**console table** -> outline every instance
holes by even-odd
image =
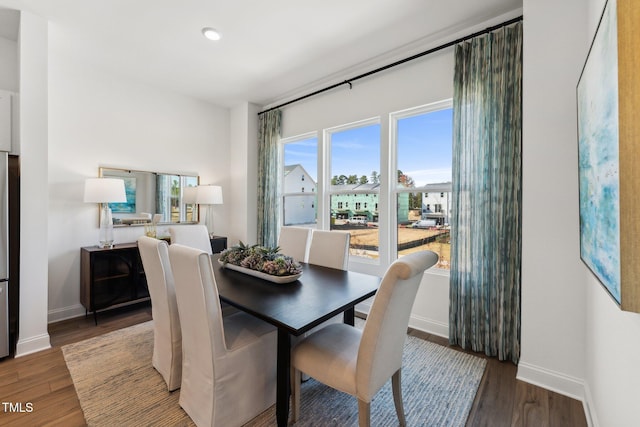
[[[97,312],[150,300],[146,279],[139,254],[137,243],[116,244],[111,249],[94,246],[81,248],[81,292],[80,299],[87,312],[92,312],[94,316],[94,321],[97,326]]]

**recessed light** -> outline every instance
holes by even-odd
[[[219,32],[213,28],[209,27],[206,27],[202,29],[202,33],[207,39],[215,41],[220,40],[221,36]]]

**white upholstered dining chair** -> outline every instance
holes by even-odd
[[[179,404],[191,418],[197,426],[241,426],[275,403],[276,395],[276,363],[277,341],[276,328],[244,312],[238,312],[223,317],[210,257],[206,252],[179,244],[172,244],[169,248],[169,256],[175,280],[177,300],[182,329],[183,366]]]
[[[138,240],[138,247],[144,270],[151,299],[154,330],[154,344],[152,360],[152,365],[162,376],[170,392],[180,388],[182,364],[182,338],[174,285],[174,280],[169,260],[167,242],[142,235]]]
[[[349,253],[350,235],[348,232],[340,231],[335,231],[313,230],[311,237],[311,241],[309,249],[308,259],[308,263],[327,267],[345,270],[348,268]]]
[[[292,350],[293,423],[297,421],[300,411],[300,376],[302,372],[331,387],[356,397],[358,401],[358,411],[359,427],[370,426],[370,401],[391,376],[395,408],[401,426],[406,425],[401,394],[401,378],[402,356],[411,309],[424,271],[437,263],[438,257],[433,251],[420,251],[402,257],[390,265],[383,278],[374,300],[362,331],[355,327],[344,324],[332,324],[310,335],[299,342]]]
[[[211,255],[212,254],[212,250],[208,232],[206,226],[201,224],[192,224],[188,225],[181,225],[169,227],[169,231],[171,239],[171,244],[175,243],[199,249]]]
[[[280,249],[280,253],[290,256],[300,262],[307,262],[307,256],[309,241],[312,232],[311,228],[288,226],[284,226],[280,228],[280,232],[278,240],[278,246]]]

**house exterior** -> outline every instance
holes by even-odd
[[[283,225],[293,225],[314,224],[316,220],[316,183],[303,166],[299,164],[284,166]]]
[[[444,226],[450,224],[451,202],[451,196],[452,186],[451,181],[447,183],[435,184],[429,184],[421,188],[423,192],[421,214],[421,218],[425,220],[435,220],[436,225]]]

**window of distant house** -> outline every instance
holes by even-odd
[[[390,114],[391,139],[390,144],[395,151],[397,178],[392,187],[395,194],[396,208],[396,252],[398,257],[419,249],[429,249],[439,254],[438,267],[448,269],[450,261],[450,227],[451,203],[452,159],[452,104],[449,100]]]
[[[281,182],[282,188],[281,192],[282,196],[282,225],[301,225],[315,228],[317,217],[315,188],[317,184],[317,165],[318,139],[314,133],[281,140],[282,148],[281,152],[283,169]],[[309,178],[306,182],[304,187],[299,186],[300,180],[305,182],[305,176]],[[304,191],[311,186],[311,193]]]
[[[357,224],[351,224],[346,220],[356,215],[360,217],[366,217],[368,221],[374,221],[374,212],[361,209],[363,198],[367,198],[367,194],[377,200],[379,196],[380,158],[380,136],[381,128],[379,119],[375,118],[333,128],[325,130],[325,139],[330,153],[329,174],[331,182],[329,193],[331,216],[330,230],[347,230],[350,234],[350,255],[355,257],[372,258],[379,258],[379,232],[377,227],[363,227]],[[338,206],[344,202],[344,209]],[[349,209],[350,205],[355,207],[353,211]]]

